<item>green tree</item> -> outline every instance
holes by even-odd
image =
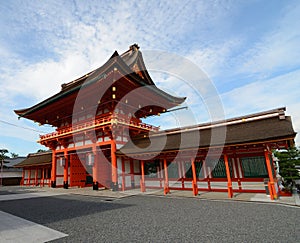
[[[279,162],[279,174],[284,178],[285,184],[290,184],[291,182],[293,185],[295,180],[300,178],[300,176],[298,170],[296,169],[296,165],[300,165],[300,151],[296,147],[292,147],[287,150],[281,151],[277,151],[273,154],[278,158]]]
[[[0,163],[1,171],[2,171],[4,159],[9,158],[6,154],[9,152],[7,149],[0,149]],[[1,183],[0,183],[2,186],[2,177],[1,179]]]
[[[19,155],[17,153],[11,152],[10,153],[10,157],[13,158],[17,158]]]
[[[0,149],[0,159],[1,161],[7,158],[9,158],[9,156],[5,155],[10,152],[6,149]]]
[[[47,150],[40,149],[36,151],[38,152],[37,153],[47,152]]]

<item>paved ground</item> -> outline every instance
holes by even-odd
[[[131,195],[106,191],[72,190],[65,190],[55,189],[45,192],[31,188],[23,191],[27,198],[0,201],[0,210],[6,213],[14,215],[68,235],[54,242],[160,242],[281,242],[300,242],[299,228],[300,224],[300,208],[288,205],[275,203],[264,203],[216,199],[218,200],[203,199],[181,195],[173,193],[166,197],[162,196],[158,192],[154,192],[149,195]],[[22,193],[22,189],[18,190],[7,190],[7,194]],[[5,194],[5,190],[1,189],[0,199]],[[41,195],[29,199],[28,195]],[[130,194],[138,193],[134,191]]]

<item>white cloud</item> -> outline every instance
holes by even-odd
[[[155,2],[151,1],[89,2],[76,1],[70,2],[16,1],[2,4],[0,25],[4,38],[0,38],[0,100],[0,118],[12,122],[16,122],[16,116],[11,110],[33,105],[59,91],[61,84],[72,80],[102,65],[116,49],[121,53],[127,50],[128,46],[136,42],[141,46],[141,50],[161,49],[185,55],[207,73],[211,77],[215,77],[218,82],[224,82],[223,77],[235,77],[233,87],[243,86],[238,75],[248,76],[254,73],[266,74],[275,70],[291,69],[299,64],[299,29],[297,25],[299,6],[287,9],[278,26],[268,32],[251,46],[245,45],[243,37],[226,33],[229,28],[233,9],[237,11],[239,5],[230,1],[185,1]],[[298,118],[296,113],[298,101],[291,97],[299,96],[298,92],[290,88],[297,78],[290,76],[291,80],[281,79],[286,87],[276,80],[262,80],[251,85],[236,89],[224,95],[224,102],[228,114],[238,115],[249,112],[272,108],[275,106],[288,105],[288,111],[292,112],[296,127],[300,127],[297,122]],[[187,96],[189,104],[201,122],[207,118],[202,115],[207,109],[203,103],[202,97],[191,90],[189,86],[183,86],[177,75],[175,79],[168,78],[157,81],[159,87],[176,95]],[[181,65],[170,73],[183,75],[186,79],[200,82],[201,94],[208,92],[207,85],[201,82],[197,73],[189,72],[189,65]],[[3,129],[0,133],[20,139],[23,130]],[[25,132],[27,138],[36,140],[37,135],[33,133],[29,134]],[[274,91],[274,85],[285,92]],[[272,97],[275,92],[277,97]]]
[[[299,14],[300,10],[300,6],[299,2],[295,2],[295,4],[288,5],[284,12],[282,18],[278,20],[278,25],[271,30],[266,32],[259,42],[255,43],[255,45],[242,55],[241,59],[237,59],[239,63],[243,63],[239,71],[245,73],[258,73],[266,75],[267,74],[269,75],[273,72],[292,69],[300,65],[300,34],[299,23],[300,19]]]
[[[217,76],[221,76],[225,74],[223,73],[229,71],[227,70],[232,68],[231,58],[233,50],[238,48],[241,44],[241,40],[237,39],[229,39],[222,42],[223,43],[214,44],[193,50],[188,54],[188,58],[206,72],[209,77],[213,78]]]
[[[300,70],[270,79],[257,81],[247,85],[237,88],[225,93],[221,96],[225,109],[227,117],[233,117],[271,109],[286,106],[288,115],[291,115],[293,120],[294,130],[300,132],[300,115],[299,111],[300,103],[300,90],[298,87],[300,76]],[[296,140],[297,144],[300,145],[300,137],[297,135]]]

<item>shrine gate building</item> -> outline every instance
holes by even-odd
[[[43,185],[66,188],[76,186],[82,187],[92,185],[94,190],[104,186],[113,190],[125,190],[139,187],[143,193],[148,188],[162,188],[166,194],[171,190],[191,190],[195,196],[199,191],[227,191],[230,198],[234,192],[264,192],[268,190],[272,198],[276,198],[278,194],[275,169],[272,158],[272,150],[292,146],[296,134],[293,129],[291,119],[284,114],[285,107],[255,114],[217,122],[161,131],[158,127],[143,123],[141,119],[150,116],[159,115],[184,102],[185,97],[175,97],[163,91],[156,86],[148,73],[138,46],[134,43],[131,48],[120,56],[116,51],[103,66],[71,82],[62,85],[60,92],[45,100],[29,108],[15,111],[17,115],[39,123],[51,125],[56,128],[55,132],[40,136],[39,142],[53,152],[44,154],[48,161],[39,165],[32,158],[39,155],[31,155],[30,161],[24,161],[23,183],[32,181],[25,176],[34,173],[36,181],[41,179],[39,175],[44,176]],[[212,141],[212,134],[222,130],[226,129],[226,138]],[[51,156],[51,179],[49,169],[49,156]],[[43,172],[33,172],[31,170],[42,171],[39,166],[43,166]]]

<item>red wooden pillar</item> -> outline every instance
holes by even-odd
[[[141,192],[145,192],[145,181],[144,166],[144,162],[142,159],[141,164],[141,180],[140,184]]]
[[[41,186],[44,186],[45,174],[45,169],[43,166],[41,173],[42,173]]]
[[[228,197],[231,198],[233,197],[232,182],[230,173],[229,164],[228,158],[226,154],[224,154],[224,159],[226,170],[227,179],[228,183]]]
[[[31,183],[31,168],[29,168],[28,180],[28,184],[30,187]]]
[[[93,178],[93,190],[98,190],[99,188],[99,162],[100,164],[99,159],[99,155],[97,151],[96,150],[96,141],[93,141],[94,145],[93,143],[92,153],[93,151],[94,158],[92,170],[93,176],[92,174]]]
[[[24,184],[25,174],[25,170],[24,166],[22,172],[22,177],[21,184],[23,187]]]
[[[37,186],[38,180],[38,167],[36,167],[35,170],[35,176],[34,185]]]
[[[271,200],[277,199],[278,197],[275,187],[275,184],[272,170],[270,158],[269,155],[271,154],[267,151],[269,150],[265,150],[264,152],[266,163],[268,173],[269,177],[268,188],[269,188],[270,196]]]
[[[239,191],[242,191],[242,185],[241,181],[240,168],[239,170],[240,166],[240,159],[238,159],[236,153],[234,153],[234,159],[233,157],[234,161],[234,165],[235,167],[238,180],[238,183]]]
[[[192,180],[193,195],[196,196],[198,195],[197,177],[196,173],[195,160],[193,159],[191,159],[192,172],[193,182]]]
[[[51,187],[54,188],[56,187],[56,166],[57,168],[56,153],[54,149],[52,152],[52,163],[51,178]]]
[[[111,158],[112,174],[112,189],[113,191],[117,191],[118,189],[118,183],[117,166],[116,149],[116,144],[114,140],[112,140],[111,145]]]
[[[68,172],[69,164],[68,153],[66,149],[65,148],[64,153],[65,164],[64,167],[64,178],[63,187],[66,189],[68,189]]]
[[[167,165],[167,161],[168,160],[164,159],[164,168],[165,178],[164,189],[164,193],[165,195],[170,192],[169,186],[168,171]]]
[[[160,188],[162,188],[162,182],[164,177],[163,172],[164,171],[163,168],[163,164],[161,160],[159,160],[160,172]]]

